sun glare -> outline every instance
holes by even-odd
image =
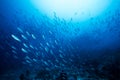
[[[73,20],[78,21],[86,20],[90,18],[90,17],[94,17],[100,14],[106,10],[110,4],[111,0],[32,0],[32,2],[39,11],[44,14],[51,18],[55,17],[54,16],[54,12],[56,15],[57,16],[62,19],[69,20],[72,18]]]

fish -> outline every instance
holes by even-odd
[[[18,53],[14,50],[11,51],[16,54]]]
[[[23,48],[21,48],[22,52],[27,53],[28,53],[27,50],[26,50]]]
[[[24,58],[30,60],[32,59],[28,56],[27,56]]]
[[[23,30],[21,28],[17,27],[17,30],[22,33],[23,33]]]
[[[36,52],[36,56],[40,55],[39,54],[39,52]]]
[[[29,40],[23,35],[21,35],[22,38],[26,40]]]
[[[11,35],[13,39],[19,42],[21,42],[21,40],[16,36],[12,34],[13,35]]]
[[[52,50],[51,49],[50,52],[53,56],[54,54]]]
[[[11,46],[12,49],[16,50],[16,47],[15,46]]]
[[[50,46],[53,48],[55,48],[55,46],[53,45]]]
[[[55,44],[58,45],[57,39],[56,41],[55,39]]]
[[[32,60],[35,62],[37,62],[37,60],[35,59]]]
[[[40,43],[40,46],[44,47],[42,43]]]
[[[14,55],[13,57],[16,59],[18,59],[18,56]]]
[[[53,34],[52,31],[49,31],[50,34]]]
[[[31,62],[28,60],[25,61],[30,64]]]
[[[58,59],[54,60],[58,63],[59,63]]]
[[[63,53],[63,51],[61,50],[58,51],[61,53]]]
[[[45,57],[44,53],[41,53],[43,58],[44,57]]]
[[[48,66],[49,66],[49,65],[45,60],[43,63]]]
[[[23,42],[23,46],[27,48],[30,48],[24,43]]]
[[[35,35],[33,34],[32,33],[32,38],[35,39],[36,39]]]
[[[55,65],[53,66],[57,68],[59,66]]]
[[[45,41],[45,36],[43,35],[42,36],[42,37]]]
[[[45,47],[45,51],[48,53],[49,52],[49,48],[47,47]]]
[[[30,46],[29,44],[30,48],[34,49],[34,48],[31,44]]]
[[[50,45],[47,41],[46,45],[50,47]]]
[[[29,37],[30,35],[30,34],[27,30],[26,33]]]
[[[60,54],[58,55],[62,58],[64,57]]]
[[[24,60],[22,63],[23,64],[25,64],[23,65],[27,64]]]

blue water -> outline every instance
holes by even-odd
[[[19,74],[24,71],[28,69],[32,72],[34,73],[35,71],[44,69],[50,71],[54,71],[55,70],[59,72],[59,71],[64,70],[69,74],[76,72],[80,73],[79,74],[79,77],[84,78],[88,78],[88,76],[96,79],[91,79],[94,80],[99,79],[114,80],[119,80],[120,78],[119,76],[120,72],[120,58],[119,60],[120,54],[120,11],[119,7],[120,3],[119,0],[113,1],[114,4],[109,7],[103,14],[99,15],[96,17],[92,17],[85,21],[81,22],[72,22],[72,20],[68,21],[61,19],[55,15],[55,19],[51,19],[45,15],[41,14],[33,5],[29,0],[0,0],[0,78],[2,75],[2,77],[7,75],[7,77],[13,75],[18,78]],[[58,76],[54,72],[52,74]],[[9,80],[5,78],[4,78],[2,79],[5,80]]]

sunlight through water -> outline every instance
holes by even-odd
[[[112,1],[113,0],[32,0],[33,5],[42,13],[46,15],[50,18],[52,18],[50,19],[54,18],[55,15],[61,19],[69,20],[73,19],[71,20],[78,21],[83,21],[87,20],[91,17],[95,17],[103,13],[105,12],[103,11],[106,11],[110,5]]]

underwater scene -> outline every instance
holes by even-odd
[[[0,0],[0,80],[120,80],[120,0]]]

